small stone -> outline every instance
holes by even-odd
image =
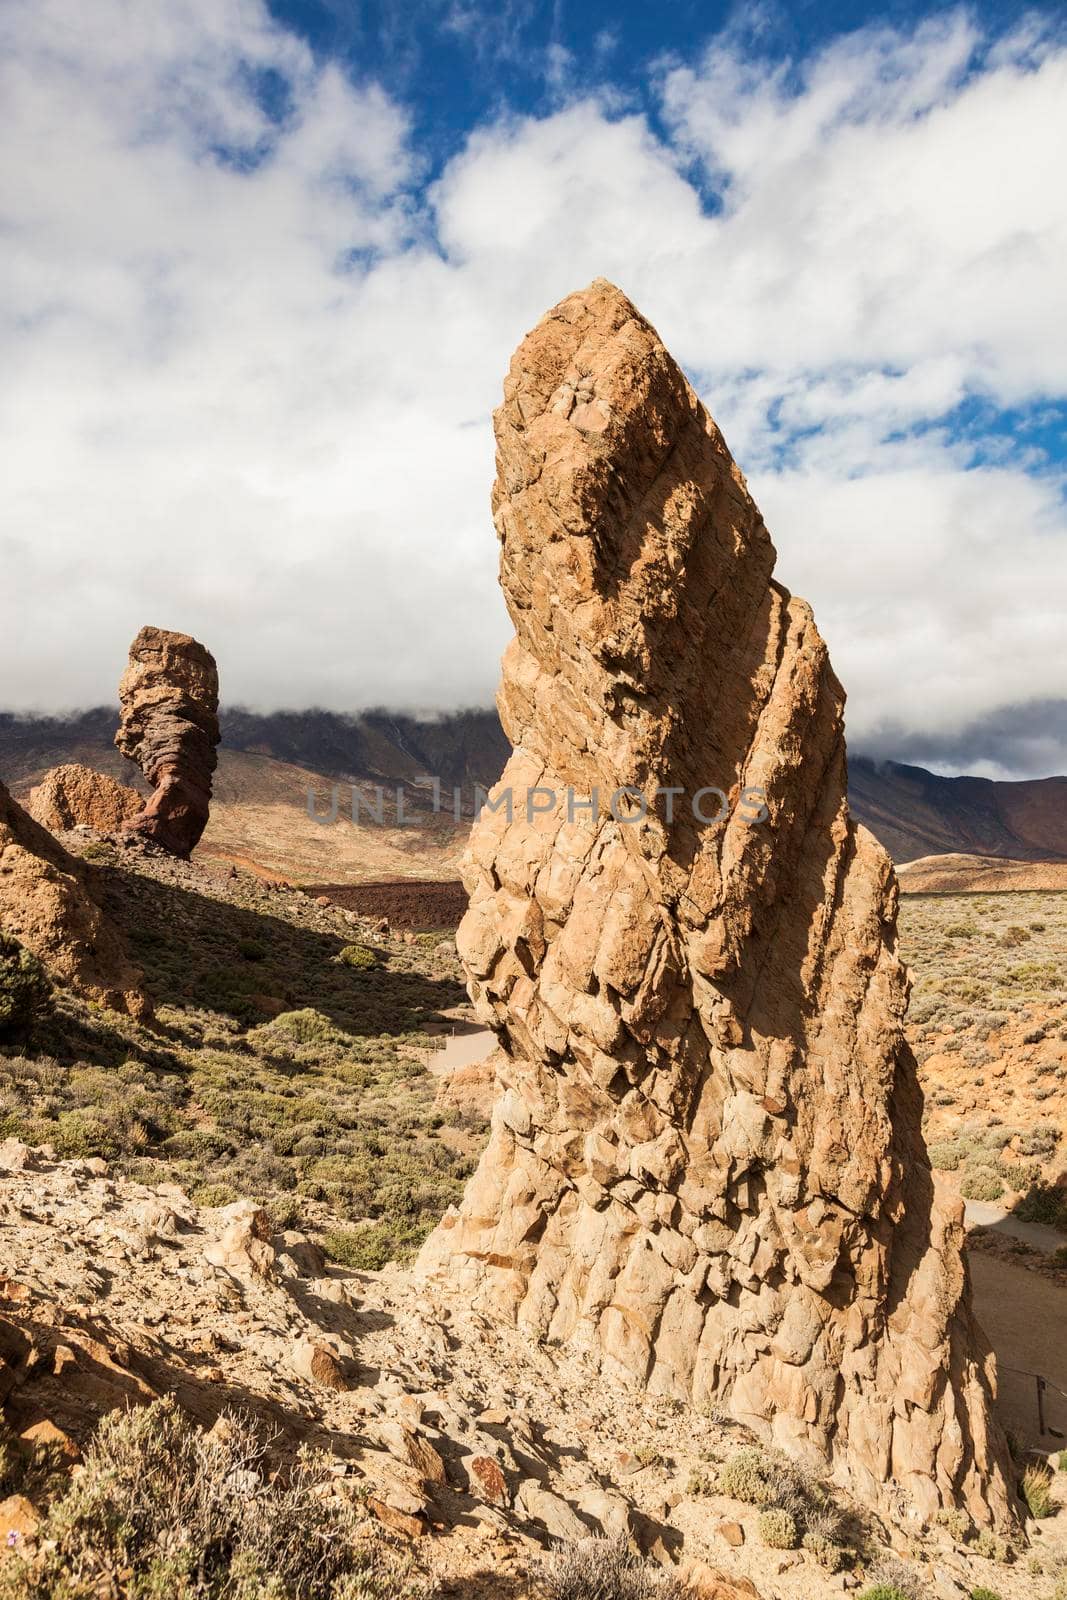
[[[716,1530],[720,1537],[729,1545],[734,1548],[742,1546],[745,1541],[745,1534],[742,1525],[735,1521],[725,1520],[717,1523]]]
[[[335,1390],[347,1390],[350,1386],[335,1355],[324,1345],[308,1338],[301,1338],[294,1343],[290,1357],[292,1367],[299,1377]]]
[[[414,1540],[420,1538],[429,1532],[427,1523],[419,1516],[399,1510],[371,1495],[366,1501],[368,1508],[381,1523],[392,1531]]]
[[[0,1142],[0,1170],[13,1172],[33,1169],[37,1164],[33,1150],[23,1142],[12,1136]]]
[[[508,1505],[510,1498],[507,1482],[499,1463],[490,1456],[479,1455],[471,1458],[467,1465],[472,1491],[490,1504],[501,1507]]]

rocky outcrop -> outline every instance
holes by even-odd
[[[128,961],[118,935],[87,888],[82,866],[42,827],[14,801],[5,787],[0,783],[0,926],[38,956],[54,977],[97,1002],[146,1020],[151,1007],[140,987],[142,973]]]
[[[916,1067],[902,1036],[908,981],[896,949],[896,882],[885,850],[848,816],[842,692],[808,606],[773,580],[773,543],[719,432],[649,324],[614,286],[600,280],[553,309],[517,350],[495,420],[498,451],[493,507],[501,548],[501,582],[517,635],[505,654],[498,704],[514,753],[471,837],[464,870],[471,903],[456,939],[478,1015],[499,1035],[501,1092],[489,1147],[458,1211],[448,1214],[422,1253],[422,1273],[445,1276],[475,1305],[553,1341],[587,1348],[611,1373],[660,1393],[719,1407],[895,1518],[962,1503],[979,1523],[1011,1519],[1006,1453],[991,1411],[993,1361],[971,1314],[959,1204],[935,1194],[922,1137]]]
[[[211,654],[191,636],[145,626],[130,646],[129,664],[120,682],[121,722],[114,742],[123,755],[137,764],[154,791],[141,813],[125,825],[175,855],[186,859],[198,843],[208,819],[216,751],[219,740],[217,667]]]
[[[86,826],[100,832],[115,831],[142,812],[145,804],[144,797],[134,789],[118,782],[108,775],[76,763],[70,763],[51,769],[29,793],[27,808],[32,817],[51,832],[63,832],[78,826]]]

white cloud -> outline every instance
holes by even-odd
[[[725,42],[656,81],[672,143],[604,91],[538,119],[503,118],[478,130],[427,194],[419,186],[431,152],[413,147],[407,113],[375,85],[357,86],[271,21],[260,0],[96,0],[76,18],[62,0],[9,0],[0,15],[0,91],[7,118],[0,173],[8,281],[1,312],[0,448],[8,465],[0,545],[5,582],[0,702],[25,707],[112,700],[127,641],[144,621],[192,629],[218,653],[227,698],[265,705],[450,704],[488,699],[508,626],[495,587],[495,548],[487,507],[493,460],[489,418],[512,347],[551,302],[601,272],[623,284],[696,378],[749,477],[780,547],[780,577],[813,601],[848,689],[853,739],[893,721],[936,735],[1012,699],[1067,695],[1058,598],[1067,572],[1067,520],[1058,484],[1007,459],[975,471],[945,432],[908,433],[974,394],[1006,407],[1063,395],[1067,345],[1062,266],[1067,242],[1067,50],[1031,31],[988,50],[961,13],[909,35],[863,31],[790,72],[747,63]],[[282,119],[264,109],[264,86],[275,89]],[[715,185],[724,199],[714,214],[701,198]]]

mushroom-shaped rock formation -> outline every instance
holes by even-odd
[[[49,770],[28,795],[27,809],[36,821],[53,832],[63,832],[78,826],[87,826],[99,832],[117,831],[126,822],[140,814],[144,807],[144,797],[136,790],[120,783],[109,775],[76,763],[69,763]]]
[[[463,871],[471,902],[456,938],[478,1015],[498,1034],[501,1088],[490,1143],[462,1201],[423,1247],[421,1270],[446,1275],[481,1308],[588,1351],[618,1374],[655,1392],[714,1404],[895,1518],[963,1504],[979,1523],[1011,1521],[1008,1457],[992,1411],[994,1361],[971,1313],[959,1201],[936,1193],[923,1141],[916,1066],[902,1034],[909,984],[896,947],[897,884],[885,850],[848,816],[842,692],[808,606],[775,582],[772,540],[719,431],[651,327],[618,289],[601,279],[555,306],[517,349],[495,419],[498,469],[493,499],[504,594],[517,633],[505,655],[498,705],[514,754],[472,833]]]
[[[207,825],[219,737],[217,667],[210,652],[189,635],[144,626],[131,645],[129,663],[119,685],[121,720],[114,742],[123,755],[137,764],[154,791],[143,810],[125,825],[176,856],[188,858]]]
[[[95,1001],[143,1020],[151,1017],[151,1005],[140,987],[142,973],[127,960],[118,934],[86,887],[83,867],[11,797],[0,783],[0,928],[16,937],[42,961],[54,977]]]

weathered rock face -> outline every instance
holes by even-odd
[[[720,434],[652,329],[618,290],[602,280],[553,309],[517,350],[496,419],[499,470],[493,498],[504,592],[517,633],[504,658],[499,708],[515,753],[471,837],[464,873],[472,901],[457,938],[478,1015],[499,1034],[502,1089],[489,1147],[462,1203],[425,1246],[422,1270],[449,1274],[479,1307],[529,1326],[536,1335],[586,1346],[623,1378],[702,1404],[712,1402],[894,1516],[963,1502],[980,1523],[1012,1516],[1004,1444],[991,1416],[992,1358],[971,1317],[959,1205],[936,1196],[923,1144],[916,1069],[902,1037],[908,981],[895,949],[896,885],[886,852],[847,814],[842,692],[808,607],[774,581],[772,541]],[[609,802],[627,784],[648,801],[644,820],[615,820]]]
[[[121,723],[114,742],[120,751],[137,764],[155,791],[140,814],[126,824],[173,854],[188,858],[207,824],[218,741],[218,677],[215,661],[208,651],[189,635],[145,626],[130,646],[129,664],[120,682]]]
[[[31,789],[26,807],[33,818],[50,831],[61,832],[82,825],[104,832],[114,831],[143,811],[145,803],[143,796],[131,787],[121,784],[108,775],[73,762],[50,770],[38,785]]]
[[[0,926],[37,955],[55,977],[100,1003],[142,1019],[150,1017],[151,1007],[140,987],[142,973],[127,960],[118,935],[86,887],[80,864],[14,801],[5,787],[0,783]]]

